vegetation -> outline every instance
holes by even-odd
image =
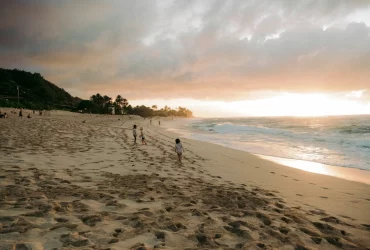
[[[25,71],[14,69],[12,70],[0,68],[0,107],[24,108],[38,110],[62,109],[67,110],[101,114],[112,113],[113,108],[116,114],[121,114],[138,115],[144,117],[160,116],[165,117],[169,116],[186,117],[193,117],[192,111],[182,107],[172,109],[166,106],[159,110],[156,104],[151,107],[139,106],[132,107],[129,103],[127,99],[120,95],[113,99],[106,95],[97,94],[91,96],[89,100],[82,100],[77,97],[73,97],[63,89],[46,80],[38,73],[30,73]]]
[[[77,109],[83,112],[104,114],[105,113],[112,113],[110,112],[113,108],[116,114],[121,114],[138,115],[144,117],[160,116],[165,117],[169,116],[184,117],[193,117],[192,111],[182,107],[178,107],[177,109],[172,109],[167,106],[163,108],[158,110],[157,105],[153,105],[151,108],[143,105],[133,107],[129,104],[128,100],[120,95],[117,96],[114,102],[112,98],[108,96],[103,96],[98,93],[90,97],[90,100],[84,100],[79,103]]]
[[[72,96],[63,89],[46,80],[38,73],[31,73],[15,69],[14,70],[2,69],[0,67],[0,106],[5,107],[20,107],[32,109],[64,109],[69,110],[76,106],[81,100],[81,99]]]

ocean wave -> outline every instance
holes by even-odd
[[[350,126],[346,126],[339,128],[339,132],[341,133],[350,134],[370,134],[370,126],[368,125],[352,125]]]
[[[308,160],[326,164],[370,170],[370,124],[370,117],[341,117],[317,119],[268,118],[213,119],[205,119],[192,124],[192,127],[198,129],[198,137],[204,137],[206,141],[216,143],[253,153],[304,160]],[[213,133],[203,133],[200,131],[208,131]]]
[[[355,142],[357,147],[360,148],[370,149],[370,139],[357,139]]]
[[[217,132],[225,134],[226,133],[232,133],[232,134],[244,132],[245,133],[260,133],[276,135],[290,135],[295,134],[294,132],[287,130],[275,128],[271,128],[260,126],[256,126],[240,125],[236,125],[229,123],[225,123],[223,124],[218,124],[218,125],[214,127],[214,131]]]

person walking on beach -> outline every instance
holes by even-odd
[[[160,119],[158,122],[159,126],[161,125]]]
[[[184,149],[180,141],[180,139],[176,139],[175,142],[176,142],[175,147],[175,152],[176,152],[178,156],[178,160],[181,165],[182,161],[182,155],[184,151]]]
[[[19,113],[19,117],[22,118],[23,116],[22,109],[20,109]]]
[[[137,133],[136,128],[138,127],[135,125],[134,124],[133,129],[134,143],[136,143]]]
[[[147,145],[143,131],[143,127],[141,127],[140,130],[140,136],[142,140],[142,145]]]

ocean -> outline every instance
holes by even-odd
[[[340,166],[350,168],[355,168],[365,170],[370,170],[370,115],[364,115],[362,116],[344,116],[322,117],[270,117],[199,119],[194,119],[188,123],[182,125],[182,129],[177,131],[190,138],[217,144],[255,154],[315,162],[333,166]]]

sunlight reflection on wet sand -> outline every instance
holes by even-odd
[[[341,167],[331,166],[315,162],[306,161],[302,160],[289,159],[270,156],[260,155],[257,154],[257,156],[263,159],[267,160],[286,166],[295,168],[314,173],[332,176],[348,180],[360,182],[370,184],[370,171],[356,169]]]

